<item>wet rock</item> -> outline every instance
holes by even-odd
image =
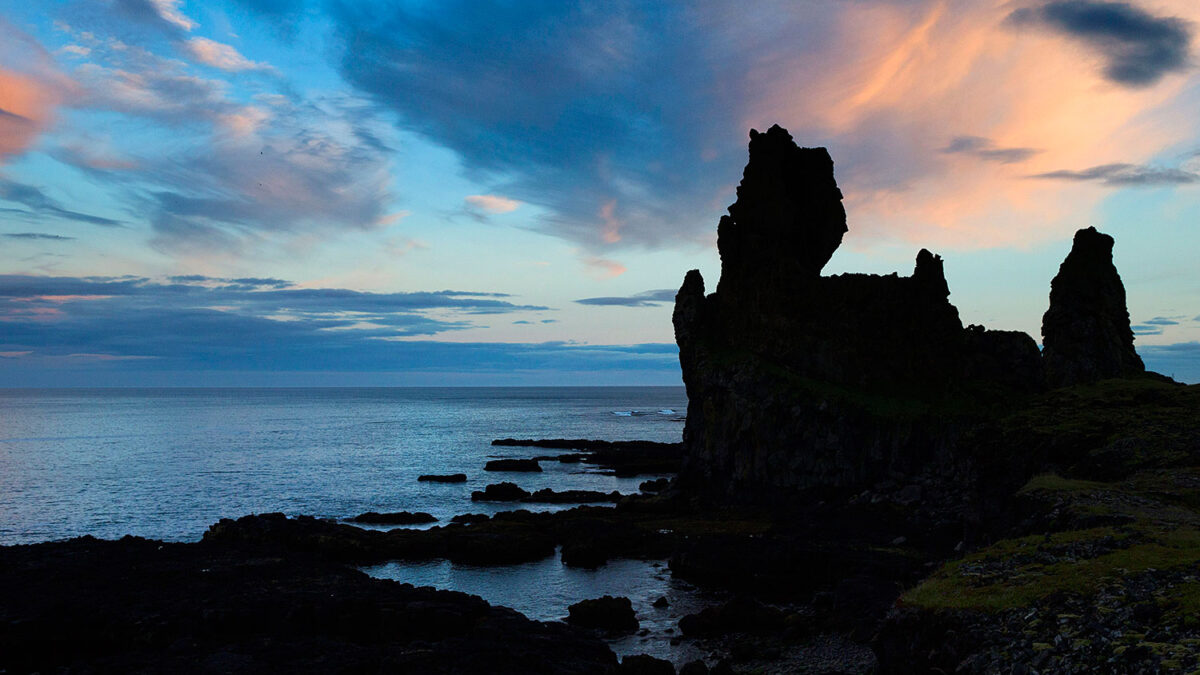
[[[403,511],[390,513],[368,512],[358,515],[351,519],[352,522],[365,524],[392,525],[422,524],[436,522],[437,518],[428,513]]]
[[[419,482],[454,483],[462,483],[467,481],[467,477],[465,473],[457,473],[455,474],[425,474],[418,477]]]
[[[550,503],[554,504],[571,503],[598,503],[603,502],[614,503],[620,501],[623,495],[616,491],[607,493],[598,491],[584,490],[576,490],[556,491],[549,488],[544,488],[533,493],[521,500],[530,503]]]
[[[471,495],[472,501],[487,501],[504,502],[519,501],[530,497],[531,493],[521,488],[514,483],[510,482],[503,482],[496,484],[488,484],[483,491],[473,491]]]
[[[708,675],[710,671],[706,664],[701,660],[693,660],[683,665],[678,672],[678,675]]]
[[[665,491],[668,487],[671,480],[664,478],[652,479],[654,480],[643,481],[639,486],[639,490],[643,492],[650,492],[655,493]]]
[[[486,471],[507,472],[543,472],[537,460],[533,459],[495,459],[487,462],[484,468]]]
[[[1125,291],[1112,259],[1113,238],[1090,227],[1076,232],[1071,250],[1051,283],[1050,306],[1043,318],[1042,330],[1046,376],[1050,386],[1063,386],[1144,372],[1144,365],[1134,349]]]
[[[467,524],[486,522],[492,517],[487,514],[475,514],[470,513],[466,514],[461,514],[453,516],[451,520],[452,523]]]
[[[341,673],[383,672],[458,673],[610,673],[618,667],[616,657],[603,642],[567,625],[533,622],[511,610],[494,607],[475,596],[372,579],[358,571],[302,553],[268,554],[217,547],[209,543],[175,544],[128,537],[117,542],[86,538],[29,546],[0,547],[0,672],[164,672]]]
[[[626,597],[616,597],[605,595],[600,598],[585,600],[569,606],[567,622],[572,625],[603,630],[612,633],[635,632],[639,626],[630,599]]]
[[[665,596],[661,596],[653,602],[652,606],[656,608],[665,608],[669,606],[669,602]]]
[[[610,470],[617,476],[630,477],[645,474],[678,472],[682,449],[681,444],[635,440],[629,441],[609,441],[586,439],[493,439],[492,444],[497,446],[549,448],[579,450],[583,452],[557,456],[558,461],[566,463],[583,462]]]
[[[623,658],[617,671],[618,675],[675,675],[675,670],[672,662],[642,654],[637,655],[630,655]]]
[[[561,560],[563,564],[572,567],[594,569],[605,565],[609,557],[602,547],[591,541],[577,541],[564,544],[561,551]]]

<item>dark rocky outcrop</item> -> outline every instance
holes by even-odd
[[[675,675],[675,668],[671,662],[644,654],[630,655],[623,658],[617,671],[618,675]]]
[[[563,463],[583,462],[611,472],[616,476],[627,477],[648,474],[674,473],[679,470],[683,444],[637,440],[623,441],[612,441],[585,439],[520,439],[507,438],[493,440],[492,445],[498,446],[577,450],[581,452],[534,459],[553,459]]]
[[[454,483],[462,483],[467,481],[467,477],[465,473],[458,473],[454,474],[447,474],[443,475],[435,474],[426,474],[418,476],[418,482]]]
[[[606,595],[599,598],[580,601],[569,606],[568,611],[567,623],[582,627],[597,629],[613,633],[635,632],[639,627],[630,599],[626,597],[615,597]]]
[[[487,462],[484,468],[487,471],[504,472],[543,472],[537,460],[533,459],[495,459]]]
[[[492,501],[499,502],[520,501],[526,498],[530,497],[531,493],[510,482],[503,482],[496,484],[488,484],[483,491],[473,491],[471,495],[472,501]]]
[[[521,501],[528,503],[567,504],[574,503],[578,504],[587,503],[614,503],[619,501],[625,496],[616,491],[605,493],[605,492],[589,490],[571,490],[557,491],[547,488],[536,491]]]
[[[351,519],[351,522],[364,524],[393,525],[423,524],[436,522],[437,518],[428,513],[403,511],[390,513],[368,512],[358,515]]]
[[[1071,250],[1051,284],[1050,305],[1043,318],[1042,330],[1046,375],[1050,386],[1065,386],[1144,372],[1144,365],[1134,348],[1124,286],[1112,260],[1113,238],[1090,227],[1076,232]]]
[[[639,484],[639,491],[646,492],[657,493],[665,490],[669,487],[670,479],[666,478],[660,478],[644,481]]]
[[[679,486],[685,493],[723,500],[786,503],[805,495],[814,500],[851,495],[882,481],[916,482],[914,476],[945,476],[967,493],[978,468],[962,447],[980,423],[1046,389],[1046,368],[1109,376],[1137,371],[1119,279],[1111,265],[1111,238],[1098,243],[1084,230],[1057,280],[1048,319],[1049,334],[1045,364],[1034,340],[1023,333],[963,326],[950,300],[941,257],[922,249],[911,275],[819,274],[846,232],[842,196],[833,177],[833,164],[825,150],[798,148],[788,133],[777,126],[764,133],[751,132],[749,159],[735,202],[717,228],[722,267],[716,293],[708,294],[699,271],[688,272],[676,297],[673,320],[689,402]],[[963,495],[947,494],[947,506],[966,503]]]
[[[373,579],[355,570],[298,553],[260,555],[205,544],[174,544],[128,537],[119,541],[101,541],[86,537],[63,542],[0,548],[0,671],[11,673],[43,672],[114,673],[142,672],[267,673],[610,673],[618,667],[616,657],[602,641],[569,626],[531,621],[513,610],[492,606],[478,597]]]

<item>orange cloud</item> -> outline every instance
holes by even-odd
[[[1095,185],[1029,179],[1031,174],[1125,162],[1144,162],[1192,135],[1193,120],[1183,114],[1164,114],[1184,90],[1189,79],[1171,74],[1153,87],[1129,88],[1107,80],[1088,48],[1049,32],[1017,31],[1004,21],[1017,5],[1007,0],[937,1],[920,5],[901,3],[847,3],[837,25],[830,53],[803,56],[783,63],[768,63],[751,79],[771,86],[752,94],[745,125],[762,128],[776,121],[790,128],[800,144],[830,146],[845,194],[851,229],[847,244],[894,238],[959,248],[1028,244],[1061,235],[1085,223],[1093,207],[1109,192]],[[955,136],[974,136],[989,140],[993,147],[1029,149],[1016,161],[989,161],[977,154],[941,152]],[[1200,22],[1200,6],[1186,0],[1156,2],[1154,13]]]
[[[29,36],[0,20],[0,65],[0,92],[0,164],[9,157],[24,153],[52,123],[56,107],[65,101],[71,89],[71,82],[53,67],[53,62],[48,53]]]

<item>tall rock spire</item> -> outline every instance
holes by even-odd
[[[1043,354],[1048,385],[1063,386],[1143,372],[1145,366],[1134,349],[1125,291],[1112,259],[1113,238],[1090,227],[1075,234],[1072,248],[1051,284],[1050,305],[1043,318],[1042,332],[1044,349]]]
[[[718,228],[718,246],[722,261],[721,290],[750,291],[763,283],[776,287],[804,279],[816,278],[840,244],[847,227],[841,192],[834,179],[833,162],[825,148],[799,148],[786,130],[776,125],[763,134],[751,129],[748,160],[734,205],[729,206],[729,215],[722,218]]]

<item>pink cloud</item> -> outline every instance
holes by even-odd
[[[50,127],[54,120],[56,108],[68,99],[73,89],[72,82],[54,68],[53,59],[35,40],[0,19],[0,105],[0,163],[29,149],[36,141],[40,134]]]
[[[488,195],[470,195],[465,198],[466,203],[470,205],[486,212],[495,214],[508,213],[516,210],[523,202],[498,195],[486,194]]]
[[[273,70],[269,64],[253,61],[245,57],[233,46],[202,37],[194,37],[187,40],[184,44],[186,51],[198,62],[229,72],[235,72],[259,70]]]
[[[614,215],[617,203],[617,200],[613,199],[605,203],[601,208],[599,213],[602,223],[601,239],[606,243],[611,244],[619,242],[621,238],[620,232],[621,224]]]
[[[593,276],[602,279],[608,279],[617,277],[625,273],[627,269],[624,265],[616,261],[591,255],[584,254],[580,256],[581,260]]]

